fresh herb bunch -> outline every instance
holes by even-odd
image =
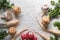
[[[0,33],[0,40],[1,40],[7,36],[9,34],[5,31],[1,30]]]
[[[48,11],[50,18],[54,18],[59,16],[57,15],[60,15],[60,1],[59,3],[60,0],[58,0],[58,3],[56,3],[53,1],[51,1],[51,5],[55,6],[53,10],[52,8],[51,11],[49,7],[49,12]]]
[[[60,22],[54,22],[53,25],[57,27],[58,27],[59,31],[60,29]]]
[[[51,1],[51,5],[55,5],[55,2],[53,1]]]
[[[60,3],[60,0],[57,1]]]
[[[50,37],[50,40],[58,40],[58,37],[56,36],[53,38],[54,37]]]
[[[10,0],[0,0],[0,9],[3,8],[3,9],[8,8],[12,8],[13,4],[10,3]]]

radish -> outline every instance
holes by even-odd
[[[34,38],[34,34],[33,33],[29,33],[29,38],[32,39]]]
[[[36,38],[33,33],[31,33],[28,32],[24,34],[23,32],[21,35],[22,40],[37,40],[37,36]]]
[[[33,40],[37,40],[37,37],[35,35]]]
[[[29,33],[26,33],[25,36],[26,39],[30,38],[29,37]]]
[[[21,36],[22,39],[25,39],[25,34],[22,33]]]
[[[21,39],[24,40],[28,40],[26,39]]]
[[[29,37],[28,33],[24,33],[26,34],[21,34],[21,38],[24,39],[28,39]]]

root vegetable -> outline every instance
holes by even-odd
[[[47,32],[60,36],[60,31],[58,32],[53,31],[55,30],[46,30]]]
[[[8,28],[8,26],[4,23],[0,23],[0,28]]]
[[[46,40],[51,40],[49,38],[44,35],[41,34],[36,31],[34,32],[36,33],[40,36]]]
[[[29,34],[27,33],[23,34],[21,34],[21,38],[24,39],[28,39],[29,38]]]
[[[40,8],[43,10],[48,10],[48,5],[44,5]]]
[[[16,15],[21,12],[21,8],[17,6],[13,6],[13,11]]]
[[[42,24],[40,23],[42,29],[47,32],[57,35],[60,35],[60,31],[58,32],[53,31],[55,30],[50,30],[46,29],[46,27]]]
[[[33,40],[37,40],[37,37],[35,35]]]
[[[0,27],[2,28],[6,28],[13,27],[17,26],[17,25],[19,22],[19,20],[15,19],[17,20],[12,20],[5,23],[0,23]]]
[[[16,34],[14,38],[10,39],[12,40],[16,40],[16,39],[19,35],[25,31],[29,30],[28,29],[24,29],[22,30],[17,34]]]
[[[6,22],[6,25],[9,27],[16,26],[18,24],[19,20],[15,19],[17,20],[11,20],[13,21]]]
[[[16,33],[16,31],[15,27],[10,27],[9,31],[7,32],[11,35],[17,34]]]
[[[33,33],[29,33],[29,37],[30,39],[34,38],[34,34]]]
[[[41,8],[43,12],[43,16],[44,15],[48,12],[48,8],[50,8],[46,5],[42,6]]]
[[[25,39],[25,34],[22,33],[21,36],[22,39]]]
[[[30,40],[37,40],[37,37],[32,33],[27,32],[27,33],[24,34],[23,32],[21,35],[22,40],[23,39]]]
[[[4,17],[0,17],[3,19],[7,20],[8,21],[12,19],[12,12],[9,10],[8,10],[4,13]]]
[[[46,29],[46,28],[43,24],[38,22],[38,19],[37,21],[38,23],[44,31],[54,34],[59,36],[60,35],[60,31],[58,32],[54,32],[56,31]]]
[[[37,18],[36,19],[36,20],[39,25],[40,27],[41,25],[41,28],[45,30],[46,28],[47,30],[47,26],[44,25],[44,26],[41,24],[42,22],[40,24]]]
[[[49,23],[50,19],[49,16],[43,16],[42,19],[43,23]]]

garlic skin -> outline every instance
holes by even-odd
[[[16,28],[14,27],[10,27],[9,31],[7,32],[11,35],[14,35],[16,32]]]
[[[21,12],[21,8],[17,6],[14,6],[12,7],[13,11],[16,15]]]

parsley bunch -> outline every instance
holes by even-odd
[[[54,18],[59,16],[57,15],[60,15],[60,0],[58,0],[58,3],[56,3],[53,1],[51,1],[51,5],[55,6],[53,10],[52,8],[51,11],[49,7],[49,13],[48,11],[50,18]]]

